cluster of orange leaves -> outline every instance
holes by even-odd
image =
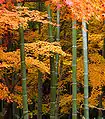
[[[45,24],[51,23],[49,24],[57,25],[50,22],[47,20],[46,21],[47,17],[47,14],[44,14],[36,10],[34,10],[30,11],[27,7],[18,7],[14,6],[9,10],[6,8],[2,6],[0,8],[0,29],[6,30],[11,29],[15,29],[16,31],[19,27],[19,24],[22,24],[25,30],[28,26],[28,22],[30,21],[34,21],[41,22]]]
[[[105,0],[51,0],[53,4],[50,6],[54,6],[54,5],[58,7],[55,9],[60,8],[63,14],[63,11],[65,11],[64,14],[65,15],[70,19],[71,18],[75,19],[80,20],[83,18],[88,21],[90,19],[91,19],[92,16],[94,16],[98,19],[105,19],[105,12],[104,14],[105,8]],[[48,4],[51,2],[47,1],[47,5]]]
[[[8,86],[6,86],[2,83],[0,83],[0,98],[1,100],[5,100],[9,103],[14,101],[15,102],[20,106],[22,103],[22,96],[18,94],[14,94],[9,91],[7,87]],[[21,93],[22,91],[20,86],[16,86],[15,89],[17,91],[19,89]]]
[[[38,41],[40,42],[27,43],[25,44],[25,48],[26,52],[29,52],[33,54],[33,56],[43,55],[50,56],[51,54],[50,53],[51,51],[55,53],[61,54],[63,56],[67,56],[68,55],[69,57],[69,54],[66,54],[61,48],[59,43],[55,42],[51,43],[44,41]]]
[[[49,73],[49,67],[42,62],[38,60],[38,56],[40,55],[49,57],[51,55],[50,52],[61,54],[63,56],[69,56],[71,55],[67,54],[63,51],[62,50],[58,43],[54,42],[56,43],[52,43],[41,41],[37,42],[29,43],[25,43],[26,59],[26,63],[27,67],[33,66],[33,65],[40,69],[43,73],[43,71]],[[18,68],[19,70],[20,66],[20,50],[18,49],[17,51],[9,52],[4,52],[2,48],[0,50],[0,55],[3,57],[0,57],[0,59],[2,62],[2,64],[0,66],[1,68],[6,67],[6,68],[11,67],[13,67],[17,69]]]
[[[11,92],[9,92],[7,87],[2,83],[0,83],[0,99],[3,99],[1,100],[6,99],[8,103],[9,102],[12,101],[10,95],[9,97],[10,93]]]

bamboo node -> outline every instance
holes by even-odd
[[[56,37],[56,41],[59,41],[61,39],[57,38]]]
[[[85,85],[83,86],[88,88],[88,85]]]
[[[88,96],[84,96],[85,99],[88,99]]]
[[[71,47],[75,48],[78,46],[74,45]]]
[[[78,66],[76,64],[72,64],[72,66]]]
[[[76,85],[78,83],[71,83]]]
[[[84,75],[88,75],[88,73],[84,73]]]
[[[72,113],[73,116],[76,116],[78,114],[76,113]]]
[[[76,101],[78,99],[74,99],[72,98],[73,101]]]
[[[57,102],[53,102],[51,101],[52,104],[55,104]]]
[[[53,18],[49,16],[46,18],[50,19]]]
[[[26,78],[22,78],[23,81],[27,79]]]
[[[23,96],[23,97],[27,97],[27,94],[26,94],[24,95]]]
[[[23,110],[23,113],[24,115],[28,113],[28,111]]]

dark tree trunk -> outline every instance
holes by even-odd
[[[4,115],[4,119],[12,119],[12,103],[7,103],[6,107],[5,108],[6,114]]]

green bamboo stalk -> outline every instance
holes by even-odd
[[[102,108],[102,95],[103,94],[99,95],[99,108]],[[102,119],[102,110],[98,110],[98,119]]]
[[[76,43],[77,37],[76,39],[77,34],[76,27],[76,20],[73,20],[72,23],[72,119],[77,119],[77,87],[76,74],[77,74],[76,67],[77,52],[77,49],[76,46],[77,48]]]
[[[83,41],[83,50],[84,64],[84,115],[85,119],[89,119],[89,113],[88,100],[88,45],[87,41],[88,43],[88,38],[86,28],[86,23],[84,19],[82,19],[82,25],[83,29],[82,27]]]
[[[42,72],[38,71],[38,113],[37,117],[38,119],[42,119]]]
[[[12,119],[15,119],[15,102],[13,102],[12,105]],[[14,86],[15,82],[15,78],[14,80],[15,76],[14,78],[15,72],[13,72],[12,82],[12,86]]]
[[[56,103],[56,86],[55,73],[55,69],[54,64],[55,66],[54,61],[54,56],[51,56],[50,59],[50,65],[51,79],[51,88],[50,86],[51,91],[50,104],[50,119],[55,119]]]
[[[24,31],[22,26],[20,23],[19,28],[20,42],[20,51],[21,65],[22,79],[22,86],[23,100],[23,117],[24,119],[28,119],[28,108],[27,95],[26,81],[26,71],[25,58],[24,44]]]
[[[42,5],[41,0],[39,0],[38,5],[38,10],[41,11],[42,9]],[[39,28],[38,31],[40,35],[41,32],[41,22],[39,22]]]
[[[56,108],[55,104],[56,106],[56,85],[55,72],[54,56],[52,52],[52,55],[50,57],[50,67],[51,81],[51,85],[50,89],[51,93],[50,102],[50,119],[55,119],[55,114]],[[52,26],[50,23],[48,28],[49,32],[49,41],[52,42],[53,42],[52,30]],[[51,23],[52,19],[50,5],[48,5],[48,18]]]
[[[48,30],[49,42],[53,42],[54,41],[53,37],[52,33],[53,35],[53,28],[51,24],[48,25]],[[50,8],[50,5],[48,5],[48,18],[49,22],[52,22],[52,12]]]
[[[57,33],[56,37],[56,41],[59,42],[60,40],[60,9],[58,7],[57,12],[57,32],[55,33]]]
[[[57,22],[56,35],[56,41],[59,42],[60,40],[60,10],[58,7],[57,12]],[[59,55],[57,52],[55,55],[55,74],[56,86],[57,86],[58,78],[58,74],[59,60]],[[58,119],[59,117],[59,90],[58,88],[57,95],[56,104],[56,108],[55,119]],[[58,4],[59,4],[59,3],[58,2]],[[58,87],[56,87],[56,88],[57,88]]]
[[[38,112],[37,117],[38,119],[42,119],[42,75],[43,75],[41,71],[38,70]],[[42,7],[41,2],[40,0],[39,0],[38,5],[38,10],[41,11],[41,5]],[[38,31],[40,35],[41,31],[41,23],[39,23],[39,29],[38,30],[40,31]],[[40,55],[39,56],[39,61],[41,61],[41,59],[42,59]]]

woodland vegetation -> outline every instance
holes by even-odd
[[[105,0],[23,0],[0,0],[0,119],[105,119]]]

